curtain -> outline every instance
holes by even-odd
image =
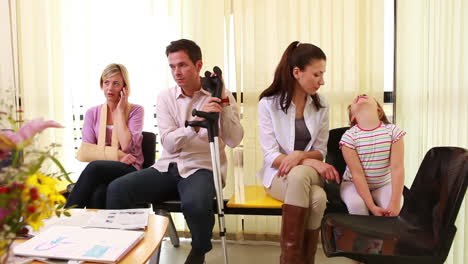
[[[9,1],[15,18],[17,42],[12,54],[18,56],[18,61],[17,92],[20,96],[25,120],[40,118],[55,120],[63,125],[65,118],[63,109],[64,105],[63,99],[63,71],[61,41],[60,14],[60,1],[37,1],[26,0],[22,1]],[[53,144],[62,144],[64,140],[64,129],[49,129],[40,134],[40,140],[33,141],[33,146],[42,150],[49,147]],[[65,152],[63,148],[54,147],[50,149],[62,160]]]
[[[263,155],[260,147],[257,114],[258,95],[271,83],[276,66],[288,44],[296,40],[307,43],[312,43],[322,48],[327,56],[327,67],[325,77],[325,85],[318,90],[327,98],[330,105],[330,128],[347,126],[348,120],[346,109],[354,96],[360,93],[366,93],[373,96],[382,103],[383,96],[383,1],[361,0],[352,1],[348,0],[308,0],[274,1],[260,0],[256,1],[236,0],[231,2],[234,27],[235,58],[238,89],[244,93],[243,116],[242,123],[245,130],[243,143],[244,155],[244,165],[243,172],[246,185],[261,185],[254,174],[262,167]],[[245,233],[263,239],[272,234],[278,234],[281,225],[280,217],[246,216],[244,221]]]
[[[105,67],[111,63],[119,63],[125,65],[128,71],[131,90],[129,102],[141,105],[145,108],[144,131],[158,133],[154,110],[158,93],[173,84],[167,64],[167,60],[164,51],[170,40],[177,39],[179,32],[170,15],[168,1],[94,1],[87,0],[83,1],[68,1],[62,2],[61,19],[63,34],[62,40],[64,70],[63,74],[64,82],[63,91],[66,104],[64,110],[66,117],[66,138],[71,139],[66,149],[74,149],[65,160],[72,161],[70,165],[77,172],[73,176],[76,180],[86,164],[78,161],[73,157],[81,142],[81,130],[83,123],[83,116],[88,108],[105,102],[105,98],[99,85],[100,76]],[[160,150],[159,143],[156,148]]]
[[[7,1],[0,1],[0,37],[2,40],[0,43],[0,94],[2,95],[0,99],[0,111],[6,112],[7,111],[11,111],[15,112],[19,108],[18,101],[19,96],[18,87],[18,66],[17,45],[16,24],[15,3]],[[3,125],[2,123],[2,128],[6,128]]]
[[[397,93],[396,104],[396,123],[406,130],[405,149],[406,185],[410,186],[416,174],[420,164],[426,152],[434,146],[451,146],[468,147],[468,105],[466,101],[468,97],[468,52],[466,48],[468,44],[468,2],[460,0],[415,0],[415,1],[397,1],[397,56],[396,89]],[[456,223],[458,230],[449,255],[446,262],[456,264],[468,263],[468,233],[464,231],[468,226],[468,207],[465,201],[461,206]]]
[[[203,77],[206,70],[213,72],[213,66],[219,66],[223,71],[223,77],[227,88],[232,91],[235,91],[235,87],[228,86],[230,77],[228,68],[227,45],[225,41],[226,27],[230,21],[226,21],[226,12],[228,12],[228,1],[212,0],[205,0],[201,1],[193,0],[175,0],[169,2],[169,13],[173,23],[179,35],[172,40],[182,38],[191,39],[199,45],[202,51],[203,61],[203,67],[201,71]],[[232,150],[226,146],[226,151],[228,162],[227,186],[224,190],[224,198],[228,197],[232,194],[233,171]],[[190,236],[189,230],[185,220],[181,213],[173,213],[172,216],[177,229],[183,236]],[[228,232],[235,232],[234,226],[236,218],[232,218],[226,217],[226,224]],[[213,233],[216,236],[218,228],[216,225]]]

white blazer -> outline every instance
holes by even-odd
[[[272,167],[272,163],[279,155],[283,154],[287,155],[294,151],[295,137],[295,120],[296,106],[292,101],[286,115],[281,108],[279,102],[279,96],[265,97],[260,100],[258,108],[259,116],[260,140],[261,146],[264,156],[263,168],[256,175],[262,182],[265,187],[269,188],[273,179],[277,174],[277,169]],[[307,100],[304,111],[304,120],[311,137],[311,141],[307,145],[304,151],[319,151],[325,159],[327,151],[327,145],[329,133],[329,108],[328,104],[323,97],[319,95],[321,104],[325,107],[316,110],[311,96],[307,96]]]

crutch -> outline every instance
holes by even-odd
[[[224,203],[222,191],[222,179],[220,163],[219,142],[218,138],[219,130],[218,125],[219,113],[209,113],[193,109],[192,116],[206,118],[202,121],[185,121],[185,127],[189,126],[196,127],[202,127],[207,129],[210,148],[214,180],[218,213],[219,227],[219,233],[222,243],[224,258],[224,263],[228,264],[227,253],[226,236],[226,231],[224,219]],[[211,72],[207,71],[205,73],[205,78],[202,78],[202,87],[206,90],[212,93],[213,97],[221,98],[221,94],[223,86],[223,83],[221,78],[222,74],[220,67],[215,66],[213,70],[216,76],[211,77]]]

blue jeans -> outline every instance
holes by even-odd
[[[186,178],[182,178],[179,174],[176,163],[171,163],[167,172],[160,172],[153,167],[130,173],[115,180],[108,186],[107,193],[107,209],[119,209],[132,208],[141,203],[155,203],[170,200],[181,200],[181,208],[190,230],[192,237],[192,248],[201,253],[206,253],[212,249],[211,241],[214,224],[213,198],[215,197],[215,190],[212,171],[204,169],[200,169]]]

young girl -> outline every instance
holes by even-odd
[[[404,151],[403,138],[405,132],[393,124],[390,124],[381,106],[375,99],[364,94],[357,96],[348,108],[349,116],[352,127],[346,131],[340,142],[343,155],[347,165],[340,191],[342,199],[345,203],[350,214],[368,215],[370,210],[374,216],[398,216],[402,205],[402,195],[404,180]]]

